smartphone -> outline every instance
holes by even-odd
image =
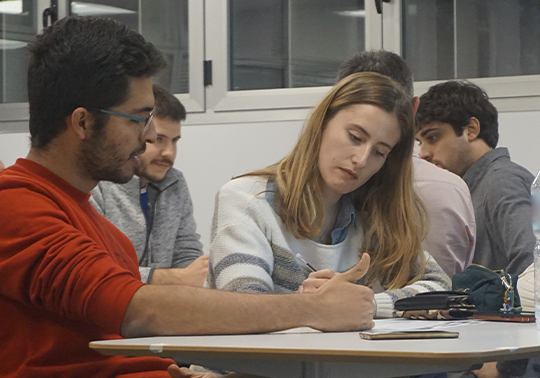
[[[427,339],[450,338],[456,338],[459,336],[459,332],[444,331],[422,330],[417,330],[415,331],[400,331],[364,332],[359,332],[360,338],[370,340],[384,340],[407,339]]]
[[[496,311],[492,312],[478,312],[473,314],[473,319],[489,320],[494,321],[522,322],[528,323],[535,322],[535,316],[534,312],[509,312]]]

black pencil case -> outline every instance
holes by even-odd
[[[412,297],[397,300],[395,303],[395,311],[423,310],[440,309],[438,310],[461,308],[474,309],[474,303],[471,295],[467,293],[452,291],[440,291],[436,292],[431,292],[419,293]]]

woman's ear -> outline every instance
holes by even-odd
[[[478,138],[478,134],[479,136],[481,130],[481,126],[479,120],[475,117],[471,117],[467,125],[466,125],[464,129],[464,133],[465,133],[469,142],[471,142]]]
[[[80,107],[74,110],[66,119],[67,128],[69,129],[81,140],[88,138],[91,132],[91,129],[94,122],[94,117],[86,108]]]

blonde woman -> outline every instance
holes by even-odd
[[[310,291],[317,289],[335,272],[343,272],[356,265],[366,252],[372,265],[359,283],[375,289],[376,317],[392,317],[395,300],[413,295],[418,292],[450,289],[450,280],[429,254],[421,250],[421,242],[425,236],[423,207],[414,193],[412,185],[411,158],[414,140],[414,129],[410,97],[391,78],[371,72],[352,74],[338,83],[313,110],[292,152],[277,164],[234,179],[222,187],[217,195],[210,250],[210,265],[205,286],[224,290],[260,293]],[[312,272],[299,256],[321,271],[315,273],[302,285]]]

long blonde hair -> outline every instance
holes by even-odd
[[[369,104],[374,105],[397,117],[401,133],[400,139],[389,154],[383,167],[363,185],[351,194],[355,208],[363,213],[362,222],[365,233],[359,253],[368,252],[371,258],[371,266],[363,281],[369,286],[378,281],[387,289],[399,288],[418,279],[424,272],[425,262],[420,242],[425,238],[425,210],[413,190],[412,175],[412,155],[414,140],[414,129],[411,99],[392,79],[376,73],[363,72],[353,74],[340,81],[315,107],[306,122],[296,145],[287,157],[272,166],[246,174],[272,177],[276,181],[275,206],[276,210],[289,231],[298,238],[316,238],[321,231],[324,215],[323,199],[320,184],[322,179],[318,167],[318,157],[324,129],[330,120],[341,110],[355,104]],[[411,278],[413,270],[419,272]]]

